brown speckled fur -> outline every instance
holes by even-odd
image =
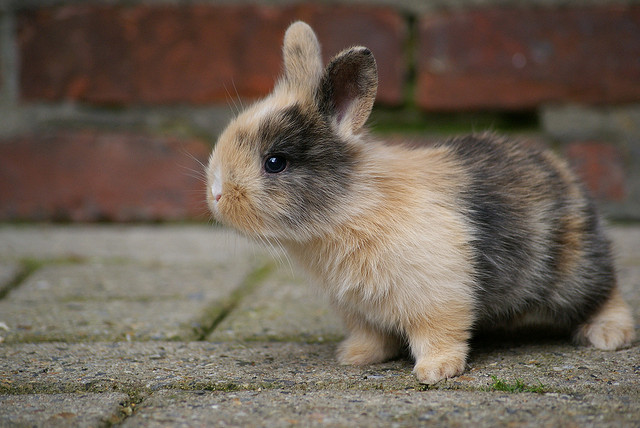
[[[609,246],[592,203],[564,162],[548,151],[485,134],[445,142],[429,148],[391,147],[369,138],[363,128],[374,101],[377,83],[375,60],[368,49],[356,46],[340,53],[322,68],[319,43],[310,27],[298,21],[287,30],[283,47],[285,71],[272,93],[240,114],[221,135],[208,163],[208,201],[215,218],[252,238],[281,244],[323,287],[350,333],[339,349],[338,360],[345,364],[369,364],[393,358],[407,344],[416,361],[414,372],[421,383],[432,383],[464,372],[469,340],[473,330],[536,323],[550,323],[571,330],[577,339],[605,350],[629,345],[634,335],[631,313],[617,290]],[[280,172],[268,172],[264,162],[274,158],[287,164]]]

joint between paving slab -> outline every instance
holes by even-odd
[[[112,416],[112,418],[108,420],[104,421],[107,426],[120,426],[124,421],[132,416],[135,412],[144,399],[137,390],[136,392],[127,393],[128,400],[120,403],[120,410],[119,414]]]
[[[273,271],[275,267],[273,263],[268,262],[255,269],[248,273],[237,288],[224,300],[218,303],[209,309],[198,326],[194,328],[196,337],[195,340],[204,341],[235,309],[243,299],[261,285],[264,281]]]
[[[30,276],[35,272],[42,267],[43,263],[32,259],[25,259],[20,262],[20,267],[14,277],[10,280],[6,286],[0,289],[0,300],[4,299],[12,290],[18,287]]]

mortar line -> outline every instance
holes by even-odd
[[[5,299],[11,291],[17,288],[29,277],[34,273],[41,268],[42,264],[29,262],[24,260],[20,262],[20,267],[18,271],[4,288],[0,289],[0,300]]]
[[[139,408],[139,406],[147,397],[141,396],[139,392],[122,392],[128,396],[127,406],[121,405],[120,413],[115,420],[107,421],[102,422],[106,422],[107,426],[120,426],[128,419],[135,415]],[[126,409],[130,409],[127,413]]]
[[[2,55],[2,61],[0,61],[0,71],[2,75],[2,87],[0,91],[0,104],[4,105],[8,108],[15,108],[17,102],[19,90],[19,81],[18,73],[19,63],[17,43],[15,11],[11,10],[0,11],[0,52]]]
[[[416,106],[416,92],[418,73],[418,53],[417,51],[419,43],[419,18],[415,13],[407,12],[403,16],[406,26],[406,37],[403,44],[403,50],[402,54],[404,63],[406,67],[405,74],[402,80],[402,106],[412,108]]]
[[[238,306],[244,298],[250,294],[263,283],[265,279],[274,269],[273,263],[268,262],[251,271],[243,279],[238,287],[233,290],[227,298],[222,301],[218,308],[217,313],[209,323],[200,328],[196,329],[196,336],[195,340],[200,341],[204,341]]]

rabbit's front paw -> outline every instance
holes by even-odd
[[[420,383],[427,384],[434,384],[442,380],[460,375],[464,371],[466,363],[466,357],[463,355],[444,355],[434,358],[425,358],[417,361],[413,371]]]

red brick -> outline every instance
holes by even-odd
[[[418,104],[426,109],[436,110],[532,108],[544,102],[617,103],[640,101],[640,5],[607,6],[552,8],[487,8],[422,16],[419,26],[418,74]]]
[[[210,148],[200,141],[188,141],[127,134],[102,134],[94,132],[59,133],[44,135],[29,135],[0,142],[0,219],[96,221],[102,220],[123,221],[152,220],[170,220],[190,218],[206,218],[205,185],[197,176],[203,171],[198,161],[205,162]]]
[[[565,150],[567,159],[575,170],[585,183],[593,196],[600,200],[619,201],[624,199],[626,195],[625,188],[625,172],[622,157],[616,146],[600,142],[575,142],[568,145]]]
[[[401,102],[404,73],[403,49],[406,27],[401,17],[391,9],[385,8],[314,5],[310,4],[276,7],[248,5],[118,6],[99,6],[94,4],[50,8],[23,12],[19,18],[19,46],[21,62],[21,95],[26,100],[78,100],[90,103],[109,104],[145,103],[150,104],[226,102],[229,96],[254,97],[267,94],[281,70],[281,42],[286,27],[295,19],[303,19],[316,27],[327,57],[354,43],[368,45],[379,59],[380,67],[379,100],[392,104]]]

